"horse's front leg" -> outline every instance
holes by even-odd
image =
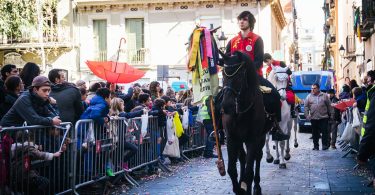
[[[246,159],[246,153],[244,149],[243,144],[240,148],[239,154],[240,170],[240,178],[239,183],[241,186],[241,188],[246,189],[243,185],[243,183],[245,180],[245,175]]]
[[[278,142],[280,143],[280,149],[281,157],[281,161],[279,165],[279,168],[284,169],[286,168],[286,163],[284,159],[285,144],[286,142],[285,140],[283,141]]]
[[[271,135],[268,133],[267,133],[265,142],[266,146],[266,156],[267,154],[266,158],[266,162],[269,163],[273,162],[274,159],[270,152],[269,142],[270,138]]]
[[[228,157],[228,165],[227,172],[231,179],[233,187],[233,192],[236,194],[243,194],[244,190],[242,190],[238,181],[238,176],[236,164],[238,156],[240,150],[240,146],[241,146],[243,150],[243,145],[235,142],[239,142],[236,140],[232,140],[228,137],[227,145]]]
[[[246,157],[246,173],[245,175],[247,188],[246,193],[247,195],[251,195],[252,193],[252,185],[254,178],[254,162],[256,158],[257,154],[257,150],[256,143],[246,143],[246,148],[247,152]]]

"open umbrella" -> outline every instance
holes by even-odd
[[[345,111],[346,109],[347,108],[353,106],[353,105],[355,102],[355,100],[353,99],[349,99],[347,100],[343,100],[335,104],[333,104],[333,106],[341,111]]]
[[[112,83],[128,83],[133,82],[143,77],[145,73],[144,71],[135,68],[125,62],[118,62],[121,45],[122,40],[126,41],[125,40],[124,38],[121,38],[120,41],[118,53],[116,61],[86,61],[86,63],[90,69],[94,74],[100,78]]]

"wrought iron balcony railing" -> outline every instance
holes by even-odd
[[[0,45],[10,45],[14,44],[31,43],[39,43],[39,40],[38,33],[37,29],[33,27],[29,27],[24,29],[21,36],[17,37],[7,36],[3,34],[0,34]],[[57,27],[57,26],[44,31],[43,34],[43,42],[46,43],[62,43],[71,42],[73,41],[71,35],[71,30],[69,26],[63,26]]]
[[[373,26],[375,22],[375,1],[371,0],[362,0],[362,20],[363,26],[366,30],[367,29],[373,28]]]
[[[142,48],[138,50],[120,50],[119,57],[119,59],[118,60],[122,62],[126,62],[131,65],[145,65],[148,63],[149,51],[149,50],[145,48]],[[108,58],[107,51],[98,51],[94,52],[94,57],[95,61],[105,61],[109,60]],[[116,54],[111,57],[110,56],[110,60],[117,60],[117,54]]]

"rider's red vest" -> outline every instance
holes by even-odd
[[[259,36],[252,32],[249,32],[247,36],[244,38],[243,39],[240,31],[239,34],[231,40],[231,45],[230,43],[231,48],[230,49],[232,55],[235,51],[241,51],[249,55],[252,61],[253,60],[254,62],[254,48],[255,44],[259,37]],[[257,71],[258,74],[262,76],[263,76],[262,70],[263,66],[263,63]]]
[[[273,59],[272,65],[275,66],[280,66],[280,61],[274,60]],[[272,70],[272,67],[270,66],[268,66],[266,70],[266,74],[268,75]]]

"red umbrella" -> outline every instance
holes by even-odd
[[[349,99],[351,100],[344,100],[339,102],[335,104],[333,104],[333,106],[341,111],[345,111],[346,109],[347,108],[353,106],[353,105],[355,102],[355,100],[353,99]]]
[[[144,71],[135,68],[125,62],[118,62],[120,47],[121,49],[121,43],[123,39],[125,42],[125,39],[121,37],[120,41],[118,53],[117,58],[117,62],[111,61],[86,61],[86,63],[92,72],[97,76],[109,82],[114,83],[128,83],[133,82],[143,77],[145,73]]]
[[[97,76],[109,82],[114,83],[128,83],[133,82],[143,77],[145,73],[144,71],[135,68],[127,64],[128,63],[109,61],[86,61],[86,63],[92,72]]]

